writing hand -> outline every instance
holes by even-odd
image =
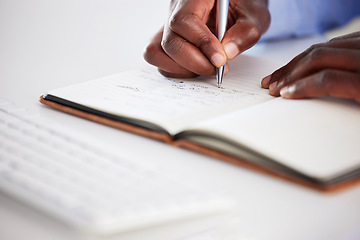
[[[230,0],[229,5],[228,30],[221,43],[214,34],[215,30],[215,0],[172,0],[170,4],[170,13],[167,21],[163,28],[154,37],[145,49],[144,56],[145,60],[151,64],[157,66],[160,72],[164,75],[170,77],[181,77],[183,78],[194,77],[198,75],[215,75],[215,67],[220,67],[224,65],[226,61],[234,58],[242,52],[254,45],[269,26],[270,20],[270,15],[267,8],[267,0]],[[229,69],[227,65],[225,72]]]
[[[314,45],[296,57],[287,64],[262,80],[262,87],[269,88],[269,93],[274,96],[281,96],[285,98],[293,99],[308,98],[324,96],[352,99],[360,103],[360,32],[354,33],[333,39],[326,43],[318,44]]]

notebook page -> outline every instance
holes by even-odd
[[[249,56],[242,56],[230,65],[231,69],[229,74],[224,79],[221,88],[217,88],[215,77],[201,77],[193,79],[173,79],[164,77],[153,67],[126,72],[66,87],[47,92],[49,94],[99,110],[117,115],[138,119],[154,123],[166,129],[169,133],[174,134],[197,122],[239,109],[272,99],[267,90],[260,88],[261,79],[276,69],[278,65],[261,59]]]
[[[285,165],[316,178],[327,180],[340,175],[350,170],[360,168],[360,105],[351,101],[328,99],[288,100],[278,98],[241,111],[235,112],[201,123],[196,129],[221,135],[240,143]]]

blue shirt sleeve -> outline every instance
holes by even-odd
[[[269,28],[261,40],[267,40],[283,38],[302,37],[316,34],[320,34],[335,27],[339,27],[347,23],[356,16],[360,16],[360,0],[269,0],[269,9],[271,16],[271,23]]]

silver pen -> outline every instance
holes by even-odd
[[[220,42],[221,42],[226,31],[228,14],[229,2],[229,0],[217,0],[216,23],[216,30],[217,36]],[[217,69],[216,79],[217,81],[217,86],[220,87],[221,85],[225,69],[225,65]]]

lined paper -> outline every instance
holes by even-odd
[[[257,58],[249,56],[240,56],[230,67],[230,73],[225,77],[221,88],[217,88],[215,77],[200,77],[193,79],[175,79],[167,78],[159,74],[155,68],[151,67],[122,73],[74,85],[50,91],[49,94],[81,104],[88,107],[118,115],[142,120],[154,123],[166,129],[170,134],[174,134],[193,124],[222,114],[254,105],[258,103],[273,99],[266,90],[260,87],[261,79],[279,67],[273,63]]]

